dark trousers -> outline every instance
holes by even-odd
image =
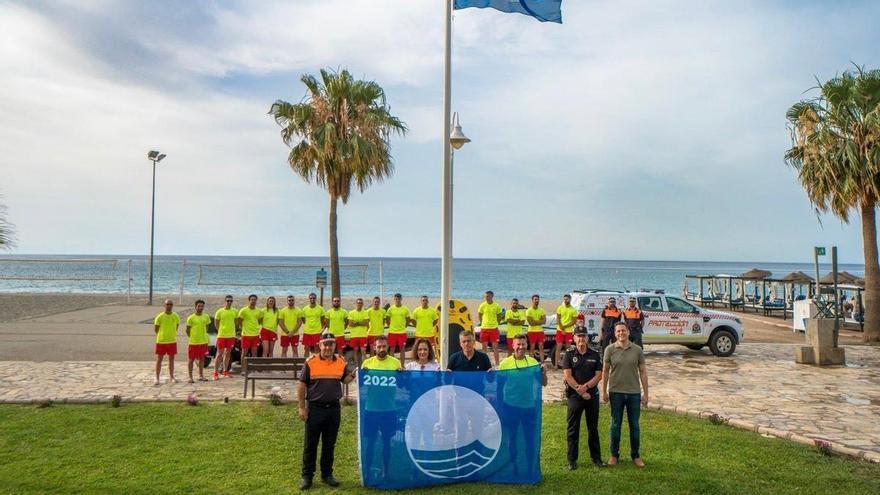
[[[637,331],[639,332],[631,332],[629,338],[631,342],[637,345],[643,349],[644,349],[642,338],[643,335],[641,331]]]
[[[332,475],[333,469],[334,451],[340,424],[341,411],[339,404],[321,405],[311,402],[308,407],[308,415],[305,425],[305,438],[303,454],[302,476],[310,478],[314,476],[319,440],[321,444],[321,452],[320,465],[322,478]]]
[[[376,445],[378,438],[381,434],[381,452],[383,471],[383,475],[386,477],[390,476],[391,440],[396,431],[397,425],[396,421],[397,415],[397,411],[365,411],[364,418],[364,435],[366,438],[366,448],[365,457],[368,461],[373,459]]]
[[[640,435],[639,422],[641,394],[637,393],[632,394],[611,392],[609,397],[611,409],[610,449],[612,457],[619,457],[619,451],[624,408],[626,410],[628,424],[631,454],[632,459],[640,458]]]
[[[593,396],[590,400],[586,400],[576,395],[567,399],[567,458],[569,462],[577,461],[579,454],[579,440],[581,416],[585,415],[590,456],[593,461],[601,461],[600,441],[598,429],[599,407],[599,396]]]
[[[508,445],[510,460],[514,473],[518,473],[517,455],[519,451],[517,439],[519,438],[517,434],[521,425],[523,439],[525,448],[526,474],[531,473],[534,468],[536,457],[536,430],[537,416],[535,408],[522,408],[508,405],[508,422],[506,426],[507,431]]]
[[[616,338],[614,334],[613,329],[609,331],[603,330],[600,337],[601,354],[604,359],[604,354],[606,347],[616,342]]]

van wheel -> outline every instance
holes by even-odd
[[[705,345],[703,344],[687,344],[684,346],[692,350],[698,351],[702,349]]]
[[[714,355],[721,357],[727,357],[733,354],[736,347],[736,340],[733,334],[726,330],[719,330],[712,334],[709,341],[709,348]]]

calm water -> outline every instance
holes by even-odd
[[[572,289],[594,288],[615,289],[661,289],[680,294],[685,274],[739,274],[755,267],[770,270],[776,278],[797,270],[813,275],[814,267],[809,263],[706,262],[653,261],[456,259],[454,264],[453,297],[468,299],[480,298],[485,290],[493,290],[498,298],[527,297],[534,292],[553,299]],[[159,293],[178,293],[183,273],[185,294],[255,293],[263,294],[305,293],[314,288],[316,271],[328,261],[324,257],[231,257],[197,256],[186,257],[160,256],[155,261],[154,290]],[[131,289],[133,293],[146,293],[148,285],[148,258],[144,256],[22,256],[0,256],[0,292],[78,292],[123,293],[128,291],[129,263],[131,268]],[[440,260],[428,258],[382,258],[385,294],[400,292],[406,296],[426,295],[439,297]],[[371,295],[379,293],[379,258],[342,258],[342,264],[355,266],[341,269],[344,295]],[[839,269],[861,276],[865,273],[863,265],[841,264]],[[58,264],[61,259],[92,260]],[[218,267],[210,265],[246,265],[242,267]],[[830,270],[829,265],[821,265],[822,274]],[[36,264],[22,259],[45,261]],[[27,280],[6,280],[10,278],[22,278]]]

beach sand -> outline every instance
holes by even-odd
[[[129,305],[125,295],[90,294],[0,294],[0,360],[39,361],[112,360],[149,361],[153,359],[154,334],[151,321],[161,310],[164,298],[171,298],[175,303],[175,310],[184,318],[191,313],[195,299],[205,299],[210,314],[222,305],[223,295],[202,296],[185,295],[181,306],[177,296],[154,295],[154,306],[146,306],[146,295],[133,295]],[[745,343],[800,343],[804,341],[803,334],[791,332],[791,322],[752,314],[741,315],[746,333]],[[861,344],[861,333],[852,331],[842,330],[840,344]],[[463,300],[475,319],[480,300]],[[542,305],[548,313],[554,312],[559,301],[544,299]],[[403,303],[412,309],[419,305],[418,297],[405,297]],[[355,297],[343,297],[343,308],[353,308]],[[180,352],[184,352],[185,336],[181,329],[179,336]],[[296,295],[298,306],[307,304],[306,295]],[[246,295],[235,295],[237,308],[246,300]],[[286,294],[278,297],[279,306],[286,305]],[[329,305],[329,295],[325,294],[325,307]],[[499,304],[506,307],[510,302],[501,300]],[[259,306],[266,303],[261,295]],[[432,299],[431,304],[436,305],[439,301]],[[367,304],[371,297],[364,297]]]

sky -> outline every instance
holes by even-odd
[[[276,99],[299,102],[306,93],[299,77],[341,67],[383,86],[392,112],[408,123],[409,134],[391,140],[395,176],[353,197],[338,211],[341,256],[439,257],[443,55],[443,0],[205,1],[201,2],[88,0],[0,2],[0,193],[17,228],[18,246],[12,254],[146,254],[150,237],[151,167],[145,153],[153,148],[168,154],[157,170],[156,254],[322,256],[328,252],[328,195],[292,174],[278,127],[266,112]],[[453,105],[471,142],[455,155],[454,254],[459,257],[756,261],[811,261],[811,245],[838,245],[842,262],[862,262],[861,231],[857,215],[848,226],[831,216],[817,217],[783,155],[791,143],[784,116],[791,104],[816,94],[809,89],[856,64],[880,68],[880,3],[871,1],[681,1],[609,2],[565,0],[561,26],[486,9],[456,10],[453,29]]]

